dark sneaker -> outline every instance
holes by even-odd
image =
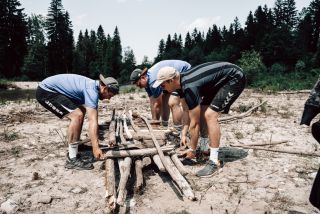
[[[90,170],[94,168],[93,164],[85,161],[80,158],[76,157],[77,158],[69,158],[69,155],[67,155],[67,159],[65,164],[65,168],[69,169],[86,170]]]
[[[89,163],[94,163],[96,160],[93,155],[93,154],[92,150],[88,151],[79,152],[77,157],[81,159],[83,161]]]
[[[221,161],[219,161],[219,164],[214,163],[212,160],[208,160],[204,168],[200,170],[196,173],[196,176],[201,177],[210,177],[212,176],[217,172],[223,167],[223,162]]]

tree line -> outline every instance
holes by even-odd
[[[61,0],[52,0],[46,17],[33,14],[29,17],[25,15],[18,0],[2,0],[0,4],[0,78],[17,78],[29,80],[40,80],[48,76],[60,73],[76,73],[94,78],[100,73],[117,78],[121,83],[127,83],[131,72],[136,67],[148,67],[161,60],[170,59],[180,59],[188,61],[192,66],[209,61],[227,61],[238,64],[244,69],[248,77],[248,85],[256,87],[273,87],[278,85],[278,89],[289,89],[299,84],[303,87],[308,87],[320,73],[320,0],[312,0],[307,7],[298,12],[294,0],[275,0],[274,7],[260,6],[254,11],[250,10],[243,28],[236,16],[229,27],[224,26],[221,28],[215,25],[209,28],[206,33],[195,28],[192,32],[187,32],[184,39],[176,33],[170,34],[159,42],[158,53],[152,63],[146,56],[141,64],[137,65],[133,51],[130,47],[122,48],[119,30],[116,26],[112,35],[105,33],[101,24],[96,31],[88,30],[80,31],[76,43],[74,40],[72,26],[68,12],[63,8]],[[306,84],[300,81],[293,81],[302,78]]]

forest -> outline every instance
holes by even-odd
[[[74,36],[73,28],[69,13],[63,6],[62,0],[51,0],[46,17],[35,13],[28,16],[24,13],[24,9],[19,0],[1,0],[0,5],[0,77],[2,81],[16,80],[31,81],[39,81],[49,76],[61,73],[75,73],[96,79],[99,73],[117,78],[121,84],[128,84],[130,74],[136,66],[141,68],[148,67],[161,60],[170,59],[181,59],[189,62],[192,66],[209,61],[227,61],[239,65],[247,75],[248,87],[257,88],[264,90],[290,90],[311,88],[320,73],[320,0],[312,0],[308,6],[300,11],[297,10],[294,0],[275,0],[274,7],[269,8],[265,5],[258,6],[255,11],[249,11],[243,27],[236,16],[229,26],[220,27],[213,25],[205,33],[195,28],[192,32],[187,32],[184,39],[181,34],[173,32],[159,41],[157,56],[153,60],[145,56],[141,64],[137,64],[133,50],[129,47],[123,48],[121,44],[120,30],[116,25],[112,33],[104,32],[103,25],[96,26],[97,30],[85,29],[81,30],[78,36]]]

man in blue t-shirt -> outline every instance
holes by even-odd
[[[192,67],[190,64],[184,61],[178,60],[163,60],[153,65],[151,68],[142,70],[140,69],[136,69],[131,73],[130,80],[135,85],[140,88],[144,88],[149,96],[151,112],[153,120],[157,120],[162,119],[162,125],[167,126],[171,108],[173,123],[176,129],[180,130],[182,128],[181,126],[188,123],[188,113],[186,105],[181,107],[180,102],[181,97],[178,91],[170,93],[163,91],[161,87],[152,88],[152,86],[156,80],[158,72],[161,68],[169,66],[174,68],[179,72],[184,72]],[[185,137],[186,137],[187,129],[183,129],[181,137],[183,142],[187,141]]]
[[[89,136],[91,141],[94,158],[101,159],[103,155],[99,147],[98,136],[98,100],[110,99],[110,98],[119,93],[119,86],[117,80],[111,77],[105,78],[101,75],[99,82],[86,77],[74,74],[61,74],[49,77],[42,81],[39,85],[36,92],[36,98],[39,103],[54,114],[61,119],[67,117],[70,121],[68,129],[68,142],[69,148],[65,167],[69,169],[93,169],[93,163],[78,156],[78,141],[79,141],[85,114],[87,113],[89,124]]]

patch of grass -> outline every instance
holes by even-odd
[[[144,94],[140,96],[142,97],[140,98],[144,98],[148,97]]]
[[[129,96],[130,101],[131,100],[134,100],[134,97],[133,96]]]
[[[20,154],[22,150],[22,147],[20,146],[15,147],[11,148],[10,153],[12,155],[16,157],[20,157]]]
[[[132,93],[136,92],[136,87],[132,85],[128,85],[120,87],[120,93],[126,94],[127,93]]]
[[[239,112],[242,113],[247,111],[251,108],[252,108],[254,104],[252,103],[248,104],[247,105],[245,104],[240,104],[238,108],[239,108]]]
[[[6,126],[1,134],[0,132],[0,139],[1,139],[6,142],[10,142],[15,140],[19,138],[18,132],[16,132],[12,130],[10,131]]]
[[[0,79],[0,89],[8,89],[9,88],[11,84],[8,80],[2,79]]]
[[[234,133],[237,140],[238,139],[243,139],[244,137],[244,135],[240,132],[239,131]]]
[[[255,127],[254,131],[257,132],[261,132],[262,131],[261,124],[257,124]]]

